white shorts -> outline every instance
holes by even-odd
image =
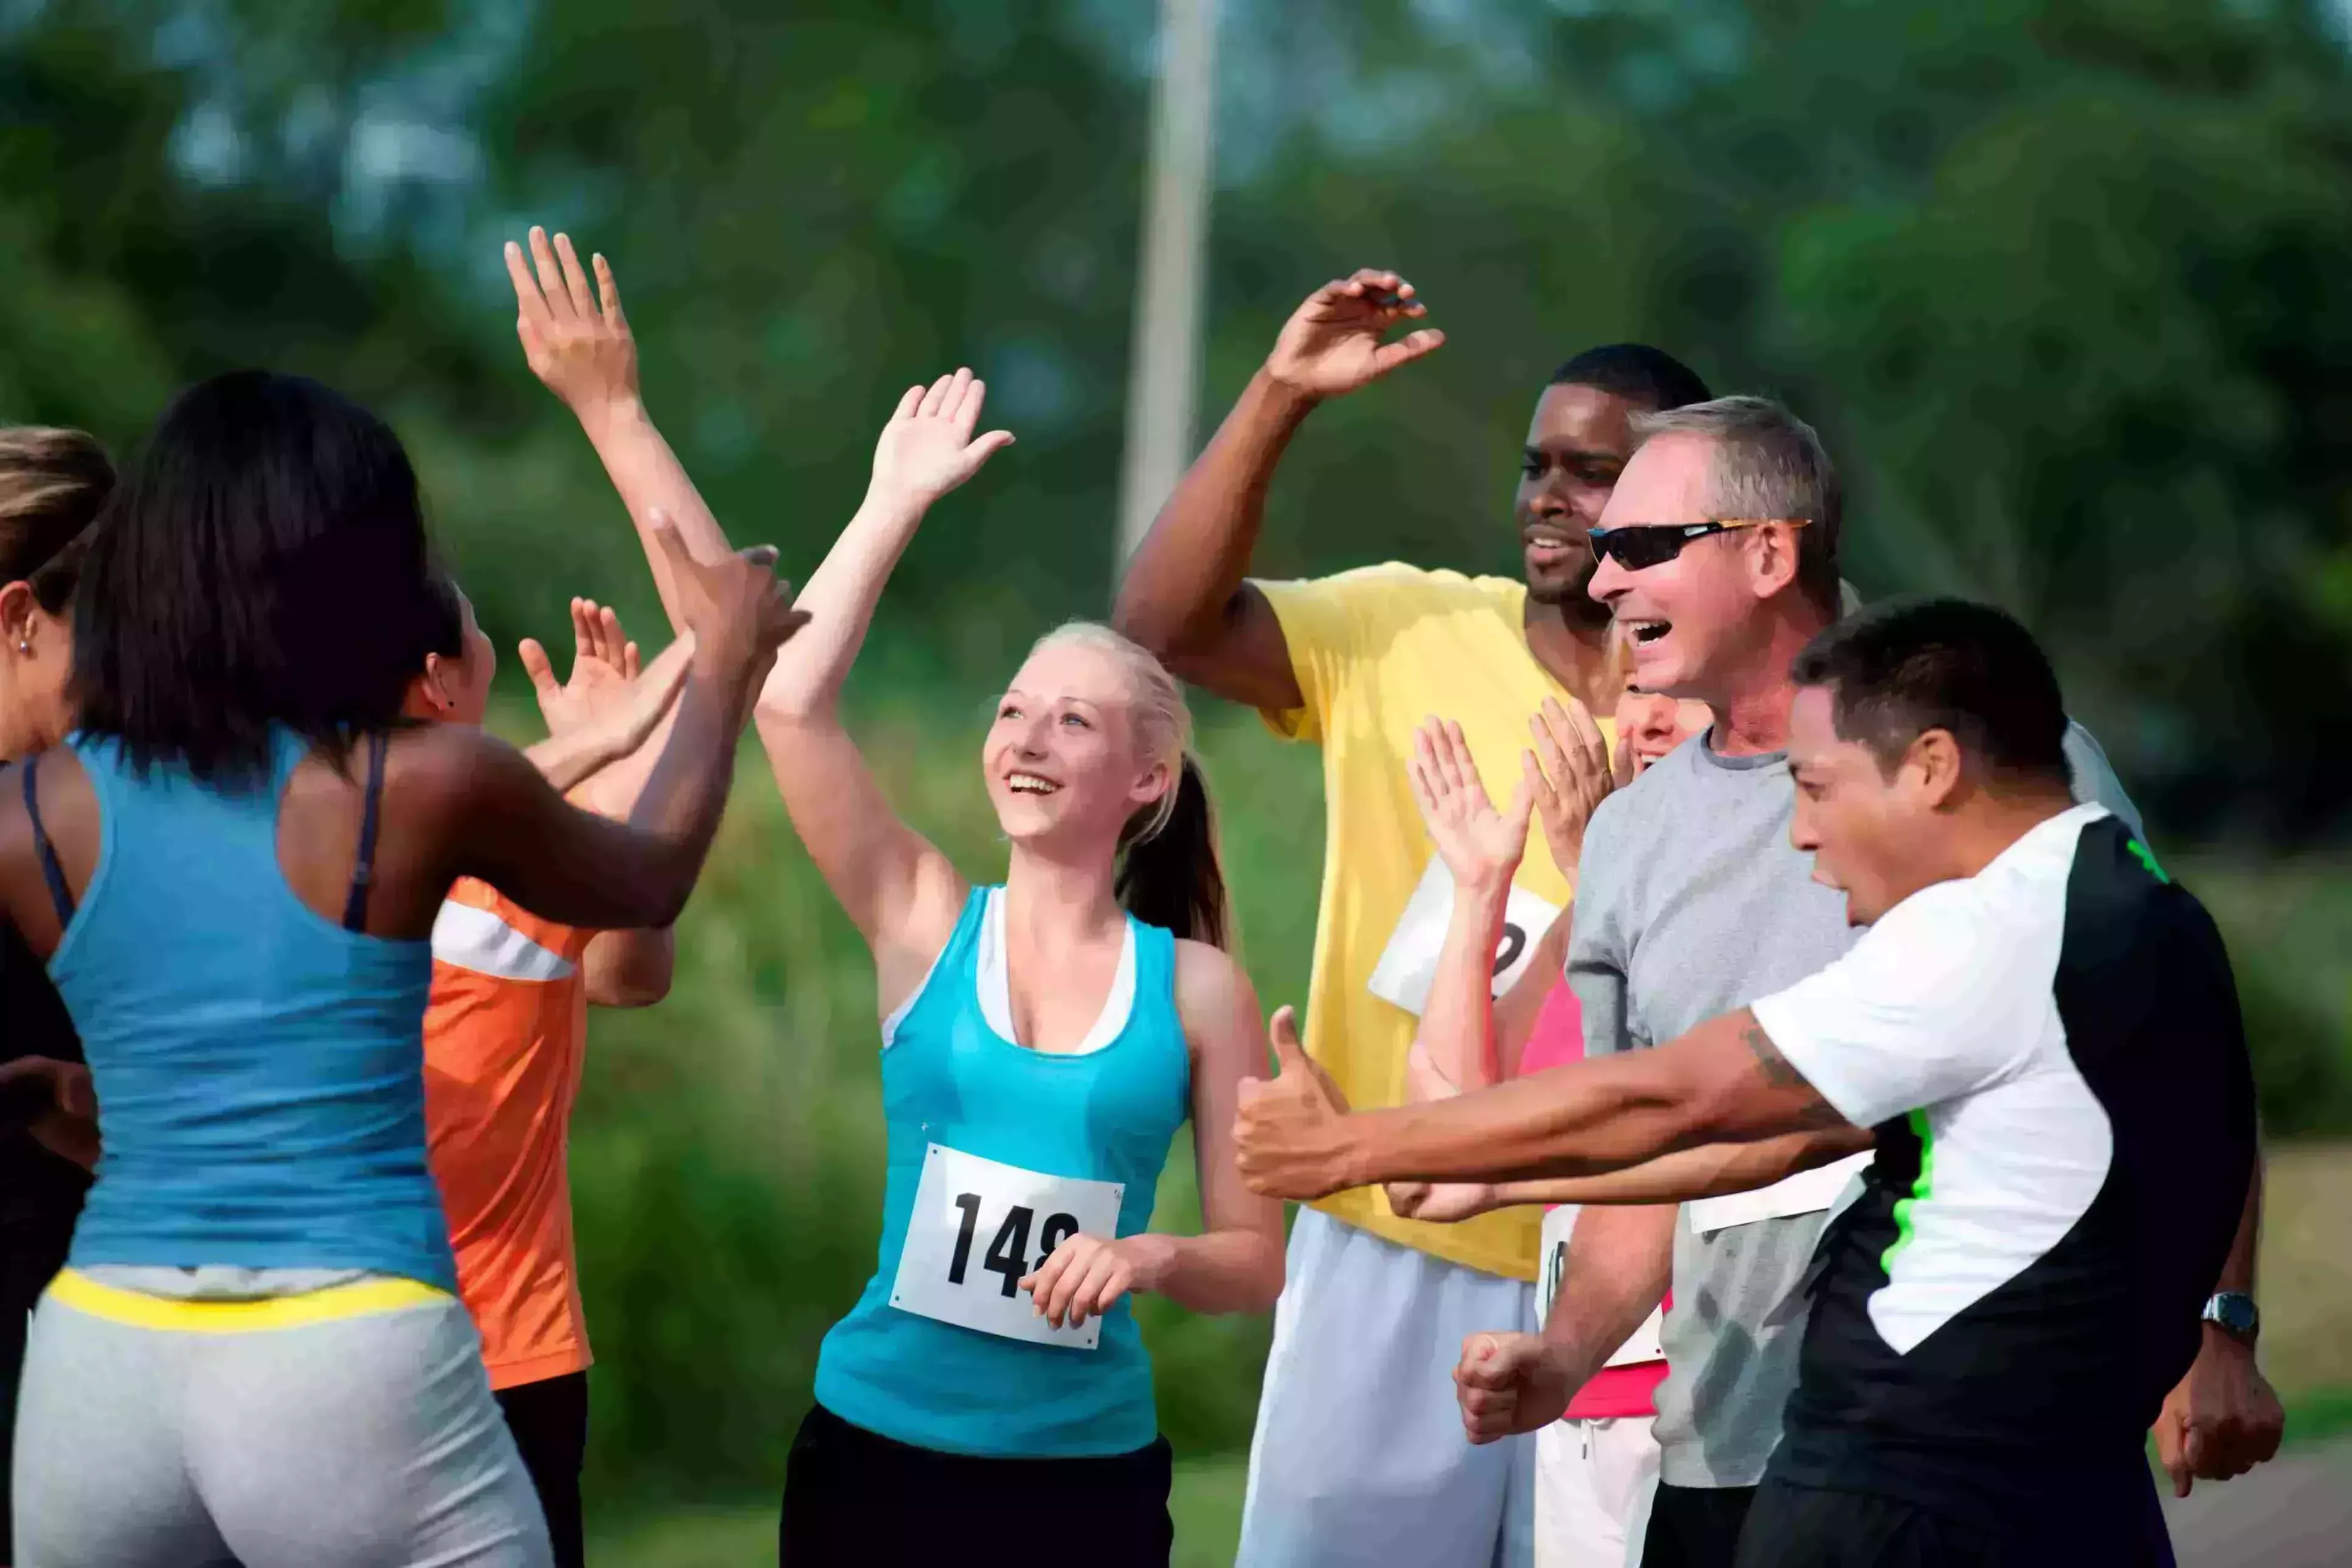
[[[1657,1482],[1660,1449],[1654,1435],[1652,1415],[1558,1421],[1536,1433],[1534,1568],[1637,1568],[1650,1500]]]
[[[1252,1449],[1237,1568],[1532,1568],[1534,1444],[1527,1436],[1475,1447],[1465,1436],[1453,1376],[1465,1336],[1479,1331],[1534,1331],[1533,1284],[1473,1271],[1382,1239],[1313,1210],[1301,1210],[1293,1227]]]

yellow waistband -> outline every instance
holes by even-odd
[[[185,1332],[236,1333],[292,1328],[452,1300],[446,1292],[421,1282],[400,1279],[368,1279],[286,1297],[235,1301],[178,1300],[108,1286],[68,1268],[58,1274],[47,1292],[63,1305],[91,1315],[135,1327]]]

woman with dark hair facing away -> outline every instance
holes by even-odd
[[[62,1266],[97,1152],[80,1048],[68,1016],[41,967],[12,929],[0,925],[0,1562],[7,1562],[10,1522],[5,1483],[26,1320],[43,1289]],[[0,426],[0,792],[15,782],[8,764],[57,743],[70,727],[70,606],[85,532],[114,486],[113,466],[96,439],[75,429]]]
[[[746,700],[802,616],[789,607],[768,551],[698,563],[662,531],[697,642],[671,738],[627,824],[573,809],[516,750],[467,725],[403,723],[401,707],[425,652],[435,590],[415,475],[395,437],[374,416],[313,382],[247,371],[197,384],[166,409],[93,536],[74,609],[76,733],[25,764],[23,786],[0,796],[0,914],[47,963],[89,1057],[106,1150],[68,1262],[36,1311],[25,1363],[16,1470],[17,1567],[180,1568],[233,1559],[249,1568],[548,1563],[547,1529],[487,1384],[426,1157],[420,1054],[434,921],[453,881],[475,875],[551,920],[618,930],[668,924],[691,891],[721,812]]]
[[[1231,925],[1203,780],[1185,747],[1190,722],[1175,680],[1141,648],[1100,626],[1067,626],[1039,643],[1003,699],[981,757],[986,787],[1012,848],[1004,885],[976,888],[892,810],[842,721],[838,699],[887,576],[929,509],[1013,438],[1002,431],[974,438],[985,387],[964,372],[908,391],[879,438],[868,495],[801,595],[814,623],[779,658],[757,704],[758,728],[796,830],[876,956],[888,1152],[879,1266],[856,1306],[824,1342],[812,1410],[792,1448],[780,1533],[780,1558],[792,1564],[930,1564],[1000,1558],[999,1521],[1049,1521],[1108,1563],[1166,1563],[1171,1450],[1158,1434],[1150,1367],[1126,1296],[1149,1289],[1200,1312],[1265,1311],[1282,1287],[1281,1213],[1240,1186],[1229,1142],[1241,1079],[1265,1069],[1266,1035],[1248,978],[1224,950]],[[567,239],[531,231],[530,252],[507,247],[530,364],[576,414],[642,530],[662,511],[703,559],[723,555],[727,541],[639,401],[634,344],[610,268],[594,258],[594,289]],[[1192,1120],[1205,1233],[1181,1237],[1146,1230],[1172,1133]],[[672,604],[671,557],[648,548],[656,583]]]

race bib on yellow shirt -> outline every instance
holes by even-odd
[[[889,1299],[900,1310],[978,1331],[1039,1343],[1092,1350],[1098,1344],[1102,1319],[1090,1316],[1082,1326],[1053,1328],[1017,1283],[1045,1262],[1064,1240],[1081,1232],[1106,1238],[1116,1237],[1123,1184],[1049,1175],[929,1144]]]
[[[1367,983],[1371,993],[1417,1016],[1423,1013],[1436,971],[1454,906],[1454,884],[1442,858],[1432,858]],[[1560,913],[1560,908],[1515,884],[1510,890],[1493,965],[1492,994],[1501,997],[1528,968],[1537,944]]]

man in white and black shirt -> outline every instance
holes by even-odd
[[[2160,1405],[2199,1352],[2200,1313],[2237,1229],[2256,1143],[2252,1083],[2232,979],[2213,923],[2118,818],[2070,796],[2058,683],[2026,632],[1996,610],[1944,601],[1868,612],[1820,635],[1798,659],[1790,755],[1798,795],[1791,837],[1867,931],[1848,954],[1811,977],[1656,1048],[1559,1069],[1455,1100],[1349,1116],[1295,1067],[1244,1100],[1241,1163],[1255,1187],[1295,1196],[1364,1181],[1583,1174],[1661,1158],[1708,1170],[1713,1150],[1840,1123],[1875,1130],[1875,1154],[1861,1194],[1827,1230],[1816,1255],[1799,1387],[1740,1542],[1741,1567],[2170,1563],[2142,1443]],[[2203,1176],[2178,1180],[2186,1155]]]

